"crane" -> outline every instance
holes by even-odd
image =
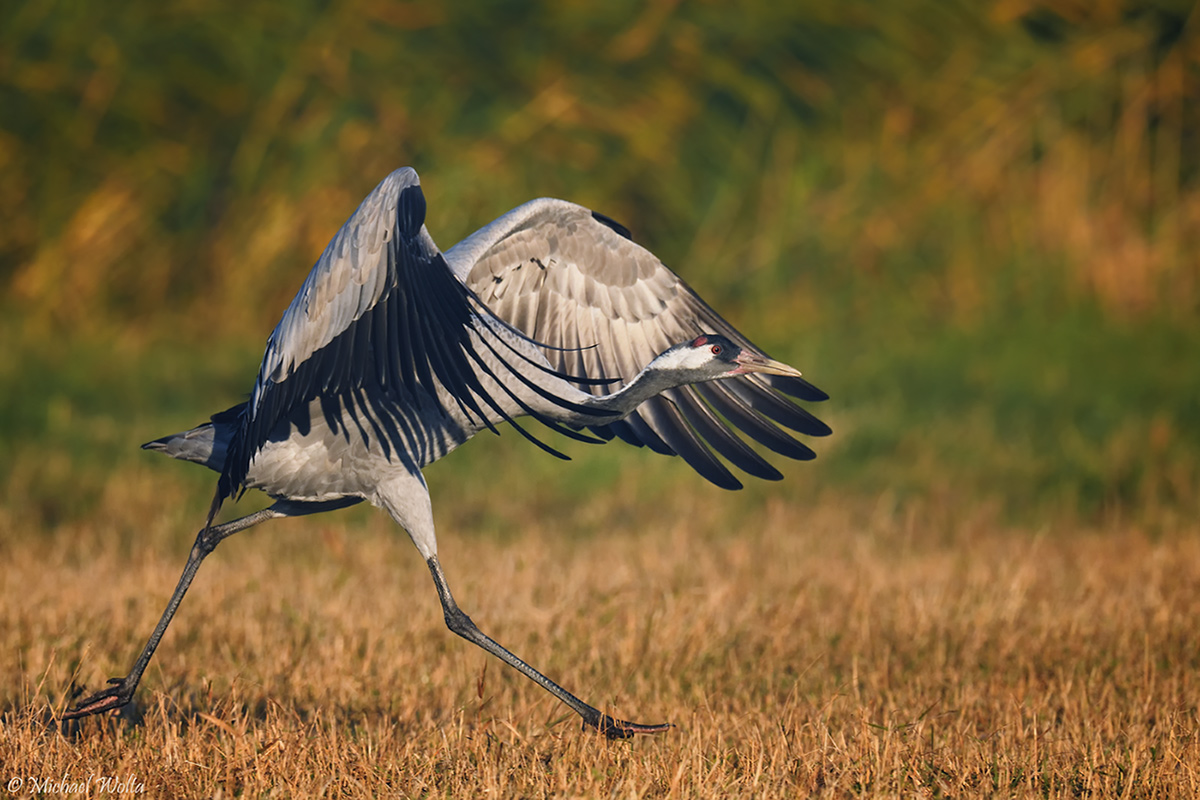
[[[409,535],[431,572],[448,629],[511,665],[578,713],[584,723],[612,738],[665,731],[670,724],[642,724],[616,719],[577,698],[482,632],[456,603],[439,560],[430,496],[421,470],[479,433],[506,422],[542,450],[567,458],[516,421],[526,416],[567,437],[596,443],[616,439],[682,458],[707,480],[726,489],[740,488],[740,481],[713,451],[749,475],[776,481],[783,475],[733,431],[738,430],[778,454],[809,460],[815,453],[787,431],[826,436],[831,429],[789,398],[814,401],[828,398],[790,366],[772,359],[735,330],[616,221],[576,204],[545,197],[516,207],[443,254],[424,227],[426,203],[416,171],[406,167],[392,172],[373,190],[329,243],[269,338],[249,400],[215,415],[199,427],[150,442],[142,447],[209,467],[219,474],[213,502],[166,608],[130,672],[63,713],[67,720],[121,708],[131,702],[140,680],[204,558],[225,538],[265,521],[339,509],[365,501],[385,510]],[[220,524],[213,524],[223,503],[251,489],[262,490],[275,501],[266,509]]]

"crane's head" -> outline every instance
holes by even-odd
[[[689,383],[753,373],[761,373],[794,377],[801,377],[799,371],[783,363],[743,348],[723,336],[716,334],[702,334],[689,341],[674,346],[655,359],[653,366],[664,371],[683,373],[689,378]]]

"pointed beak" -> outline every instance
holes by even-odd
[[[736,358],[736,362],[739,366],[734,374],[759,373],[778,375],[797,378],[801,376],[801,372],[786,364],[766,357],[743,350]]]

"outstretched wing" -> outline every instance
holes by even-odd
[[[628,231],[614,221],[580,206],[560,200],[540,199],[519,206],[445,253],[450,266],[489,309],[535,341],[547,346],[545,354],[556,370],[573,375],[629,380],[664,349],[702,333],[719,333],[753,352],[766,355],[695,294],[682,280],[651,253],[632,241]],[[802,379],[775,376],[749,375],[670,390],[648,401],[622,422],[592,428],[597,434],[610,439],[614,436],[660,453],[681,455],[701,475],[721,487],[735,489],[742,485],[712,451],[753,476],[776,481],[782,475],[734,432],[735,428],[775,452],[794,459],[813,459],[813,451],[790,434],[789,430],[816,436],[829,435],[830,428],[791,400],[826,400],[828,395]]]
[[[454,275],[423,226],[426,206],[416,171],[406,168],[393,172],[378,185],[332,239],[269,338],[260,371],[240,419],[218,487],[218,501],[242,489],[252,457],[285,422],[306,432],[312,402],[318,398],[325,418],[333,431],[352,429],[368,440],[373,436],[387,457],[406,459],[415,435],[411,418],[403,419],[400,412],[416,410],[425,415],[445,415],[444,402],[451,402],[469,420],[493,429],[490,419],[512,420],[478,380],[499,367],[511,373],[532,368],[528,362],[511,365],[493,348],[488,360],[475,351],[479,342],[492,349],[497,335],[496,323],[480,317],[463,283]],[[526,413],[533,412],[509,394]]]

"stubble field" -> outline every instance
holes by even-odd
[[[588,701],[624,718],[678,726],[664,735],[613,743],[581,730],[576,717],[538,688],[445,629],[429,576],[408,540],[380,513],[352,512],[268,525],[226,541],[204,566],[143,682],[136,715],[57,725],[73,680],[91,691],[128,668],[166,601],[190,544],[186,518],[201,506],[139,469],[88,520],[36,537],[4,535],[0,651],[6,655],[0,759],[11,794],[51,793],[91,779],[93,797],[106,778],[160,797],[572,797],[893,796],[1180,797],[1200,794],[1196,622],[1200,615],[1200,538],[1194,524],[1092,528],[1076,523],[1015,530],[947,503],[908,506],[790,499],[784,484],[739,500],[704,490],[671,493],[650,505],[621,477],[612,493],[493,534],[469,533],[470,521],[451,501],[442,517],[441,554],[461,604],[483,629]],[[603,533],[571,534],[596,518],[612,524]]]

